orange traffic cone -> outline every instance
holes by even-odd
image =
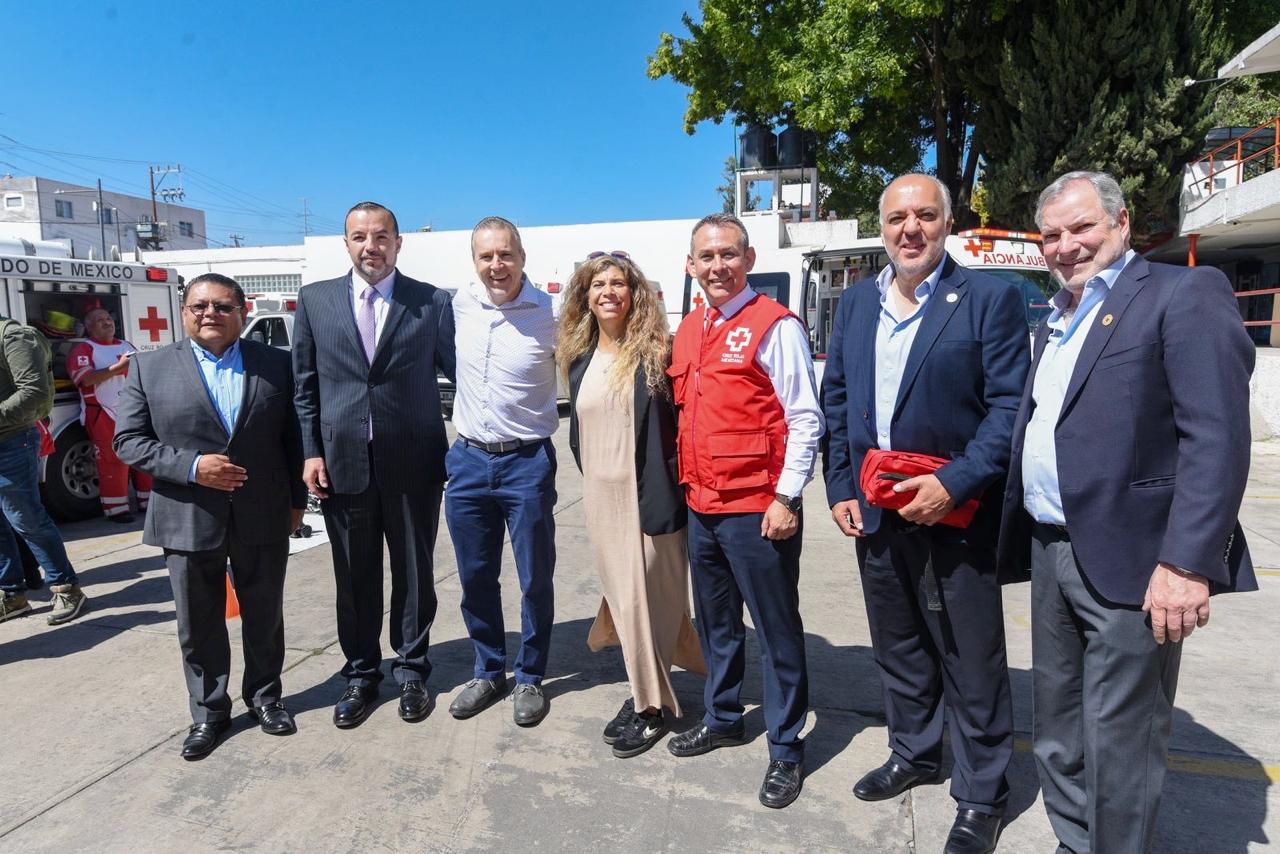
[[[240,608],[230,574],[228,573],[226,579],[226,600],[225,615],[226,619],[232,619],[240,616]]]

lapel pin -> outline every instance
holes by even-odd
[[[956,302],[958,299],[958,294],[954,292],[949,292],[945,298],[947,302],[952,303]]]
[[[1103,327],[1110,326],[1114,319],[1113,315],[1109,313],[1104,316],[1101,321]]]

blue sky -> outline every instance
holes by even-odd
[[[178,3],[161,4],[81,2],[14,6],[5,17],[6,50],[0,53],[0,133],[38,152],[0,138],[0,170],[88,183],[100,176],[108,188],[146,195],[146,162],[183,164],[187,205],[206,208],[211,244],[238,230],[251,244],[300,242],[302,198],[307,197],[313,233],[337,233],[343,213],[355,201],[372,197],[395,209],[405,231],[431,223],[436,230],[467,228],[484,215],[496,212],[530,225],[699,216],[720,206],[715,189],[725,157],[733,152],[733,127],[704,123],[692,138],[681,129],[687,90],[669,80],[651,81],[644,66],[663,30],[683,35],[681,12],[697,12],[696,0],[629,3],[240,2]],[[94,161],[47,151],[113,158]]]

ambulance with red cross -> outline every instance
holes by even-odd
[[[84,316],[98,307],[109,312],[115,321],[118,336],[131,342],[140,351],[157,349],[181,338],[179,275],[175,269],[125,261],[73,259],[61,243],[0,240],[0,314],[38,328],[49,341],[53,354],[55,397],[49,427],[55,442],[55,453],[41,459],[41,485],[46,506],[57,517],[69,521],[101,515],[94,446],[80,421],[81,409],[80,394],[67,373],[67,355],[85,340]]]

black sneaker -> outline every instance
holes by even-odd
[[[645,713],[635,715],[613,744],[613,754],[621,759],[638,755],[650,749],[663,736],[669,731],[663,713],[659,711],[651,714]]]
[[[624,703],[615,717],[605,727],[603,733],[603,739],[606,744],[613,745],[635,715],[633,698],[628,698]]]

